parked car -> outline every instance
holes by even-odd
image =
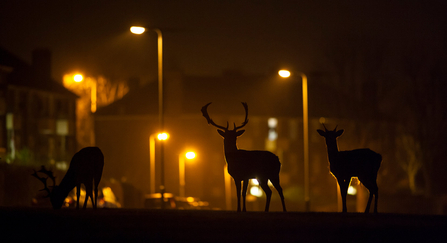
[[[192,210],[210,209],[209,203],[205,201],[201,201],[198,197],[181,197],[175,196],[171,193],[164,193],[164,209]],[[161,193],[155,193],[153,194],[148,194],[145,196],[144,207],[151,209],[161,209]]]

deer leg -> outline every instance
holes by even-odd
[[[270,179],[270,180],[275,188],[278,192],[281,199],[283,210],[285,212],[286,212],[286,208],[284,199],[282,187],[280,186],[279,177],[280,176],[276,177],[272,179]]]
[[[365,179],[362,182],[363,185],[367,188],[369,192],[369,196],[367,204],[365,211],[365,213],[369,213],[373,195],[375,198],[374,212],[377,213],[377,194],[378,188],[376,183],[377,182]]]
[[[80,184],[76,186],[76,209],[79,209],[80,191]]]
[[[242,186],[242,201],[243,207],[242,211],[245,212],[246,212],[246,194],[249,182],[249,179],[247,179],[242,181],[243,185]]]
[[[241,182],[242,181],[234,179],[236,187],[237,199],[237,212],[240,212],[241,210],[240,204],[241,190]]]
[[[378,194],[378,188],[376,183],[375,181],[371,187],[372,188],[368,188],[370,192],[369,199],[368,198],[367,210],[366,208],[365,213],[369,212],[370,210],[370,206],[372,199],[373,195],[374,197],[374,213],[377,213]]]
[[[340,189],[342,200],[343,208],[342,212],[345,213],[347,212],[346,197],[347,199],[347,192],[349,185],[350,181],[345,180],[341,179],[337,181],[338,182]]]
[[[84,202],[83,209],[86,209],[88,201],[89,195],[86,191],[85,199],[84,197]]]
[[[369,213],[370,209],[370,207],[372,200],[373,194],[369,189],[369,196],[367,204],[365,211],[365,213]]]
[[[269,206],[271,198],[272,192],[268,185],[268,179],[264,180],[263,178],[262,180],[258,179],[259,184],[261,188],[262,188],[266,195],[266,201],[265,212],[268,212],[269,210]]]
[[[96,210],[97,207],[97,203],[98,191],[98,186],[96,183],[94,190],[94,202],[93,206]],[[92,199],[93,201],[93,198]]]
[[[86,191],[86,195],[83,208],[85,209],[87,206],[88,200],[89,198],[89,196],[92,202],[92,207],[95,208],[95,207],[93,196],[92,184],[86,183],[89,185],[84,184]]]

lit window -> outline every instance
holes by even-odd
[[[268,138],[270,141],[274,141],[278,138],[278,134],[277,133],[274,129],[270,129],[269,131]]]
[[[65,119],[58,119],[56,123],[56,129],[57,135],[67,136],[68,134],[68,121]]]
[[[268,121],[268,127],[271,128],[276,128],[278,123],[278,122],[277,118],[269,118]]]

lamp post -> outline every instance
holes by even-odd
[[[149,138],[149,149],[150,167],[150,194],[154,194],[155,192],[155,135],[157,134],[151,134]]]
[[[90,86],[91,92],[90,91],[91,101],[91,112],[94,113],[96,112],[97,106],[97,84],[96,80],[92,78],[88,78],[85,82],[87,82],[86,87]],[[76,83],[80,83],[84,81],[84,76],[81,74],[75,74],[73,77],[73,81]]]
[[[185,197],[185,186],[186,182],[185,177],[185,158],[189,160],[195,159],[196,155],[194,152],[190,151],[188,152],[184,154],[183,153],[179,154],[179,196],[181,197]]]
[[[308,122],[308,94],[307,77],[304,73],[300,73],[302,81],[302,86],[303,108],[303,128],[304,160],[304,191],[305,209],[306,213],[310,211],[310,198],[309,194],[310,190],[309,175],[309,145]],[[278,73],[280,77],[284,78],[288,78],[291,76],[291,72],[287,70],[279,70]]]
[[[155,139],[157,136],[157,139],[161,141],[166,140],[169,138],[169,134],[165,133],[161,133],[157,134],[151,134],[149,138],[149,148],[150,168],[150,194],[151,194],[155,193]]]
[[[162,33],[160,29],[154,28],[156,29],[150,29],[157,33],[158,47],[158,97],[159,97],[158,101],[159,105],[159,128],[162,133],[164,129],[164,124],[163,89],[163,60]],[[161,196],[162,201],[163,203],[164,197],[165,188],[164,181],[164,147],[162,142],[160,145],[160,156],[161,164],[160,162],[161,170],[161,186],[160,184]],[[145,32],[145,28],[140,26],[131,26],[130,31],[134,34],[142,34]],[[164,204],[162,203],[162,208]]]

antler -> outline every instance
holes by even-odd
[[[245,119],[241,126],[236,127],[235,122],[234,125],[234,129],[235,131],[244,127],[248,122],[248,106],[246,102],[242,102],[243,107],[244,105],[245,113]]]
[[[49,194],[45,197],[49,197],[51,193],[47,185],[47,179],[50,178],[53,182],[53,188],[55,185],[55,176],[54,176],[52,171],[46,170],[44,166],[43,165],[39,171],[34,170],[34,173],[32,174],[31,175],[35,177],[41,181],[44,185],[44,188],[39,191],[47,191],[48,193]],[[45,174],[49,177],[39,177],[37,173],[38,172],[40,172]]]
[[[325,126],[323,122],[322,124],[326,132],[328,131],[328,130]],[[333,129],[334,132],[338,130],[337,129],[338,125],[337,124],[334,130]]]
[[[41,172],[47,175],[48,177],[46,178],[50,178],[53,182],[53,188],[55,185],[55,179],[56,177],[54,176],[52,171],[50,170],[46,170],[44,166],[41,166],[41,169],[37,172]]]
[[[207,109],[207,107],[213,102],[211,102],[202,107],[201,111],[203,116],[207,119],[208,124],[210,124],[220,129],[222,129],[226,131],[228,130],[228,127],[229,125],[227,121],[227,126],[226,128],[222,126],[217,125],[210,117],[208,114]]]

